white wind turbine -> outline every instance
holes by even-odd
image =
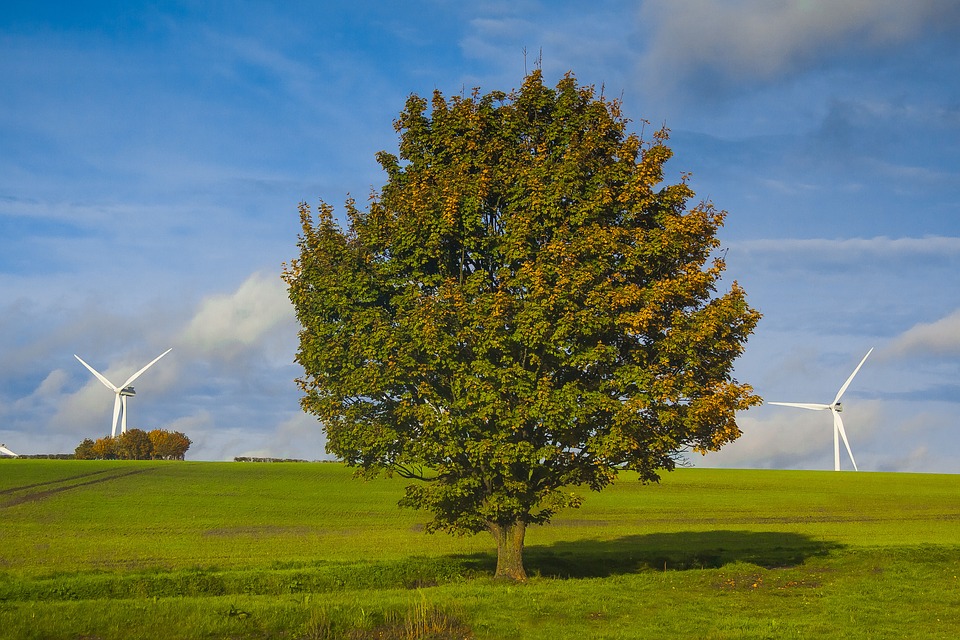
[[[842,408],[840,399],[874,348],[871,348],[839,390],[832,404],[795,403],[781,402],[769,402],[768,404],[794,407],[811,410],[830,410],[833,416],[834,430],[834,453],[835,471],[840,471],[840,458],[839,439],[842,438],[855,470],[858,470],[844,428],[840,415]]]
[[[116,395],[114,406],[111,437],[115,437],[118,417],[122,412],[122,422],[121,433],[127,432],[127,398],[135,395],[135,391],[131,384],[150,367],[173,349],[170,348],[131,376],[119,387],[115,386],[104,376],[97,371],[75,354],[75,358],[91,372],[108,388],[113,391]]]

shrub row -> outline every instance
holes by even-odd
[[[21,454],[17,456],[17,459],[45,459],[70,460],[75,459],[75,454],[71,453],[59,453],[57,454]],[[9,458],[0,457],[0,459],[7,459]],[[13,457],[8,459],[14,459]]]
[[[300,459],[288,459],[282,458],[260,457],[235,457],[234,462],[265,462],[269,463],[276,462],[309,462],[311,461]]]
[[[224,571],[196,569],[192,570],[133,574],[82,574],[43,579],[0,579],[0,601],[60,601],[171,597],[202,597],[240,594],[253,595],[276,595],[296,593],[319,593],[351,589],[365,589],[418,588],[446,583],[482,573],[470,559],[413,557],[399,561],[386,563],[323,564],[311,567],[292,569]]]
[[[138,429],[130,429],[119,436],[99,438],[95,441],[87,438],[76,448],[75,455],[76,459],[84,459],[167,460],[183,460],[186,452],[192,442],[186,435],[178,431],[171,432],[158,429],[148,432]]]

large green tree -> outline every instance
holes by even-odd
[[[715,235],[726,214],[707,203],[687,206],[694,195],[684,179],[664,185],[664,165],[671,156],[665,129],[645,140],[629,131],[619,101],[605,99],[567,75],[553,90],[536,71],[513,93],[409,99],[395,126],[400,135],[399,155],[378,154],[388,181],[363,209],[347,201],[348,230],[339,228],[325,202],[316,213],[302,203],[299,254],[283,271],[302,330],[297,360],[304,367],[302,408],[318,417],[326,429],[328,451],[367,474],[387,470],[412,479],[400,504],[432,512],[428,529],[462,533],[491,532],[498,546],[497,576],[525,579],[522,554],[526,526],[546,522],[560,509],[581,504],[577,486],[601,491],[623,469],[638,471],[641,481],[656,481],[661,470],[672,470],[683,451],[713,451],[740,436],[734,413],[759,403],[750,386],[732,379],[732,366],[759,318],[735,282],[720,296],[716,289],[724,268]]]

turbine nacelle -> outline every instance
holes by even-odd
[[[125,397],[131,397],[137,395],[133,386],[128,386],[123,388],[119,391],[119,395]]]

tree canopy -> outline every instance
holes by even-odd
[[[462,533],[491,532],[498,544],[497,575],[523,580],[522,549],[526,525],[547,522],[560,509],[581,504],[576,486],[601,491],[622,470],[635,470],[642,481],[657,481],[660,471],[673,469],[683,451],[714,451],[740,436],[734,414],[760,402],[749,386],[732,378],[732,367],[759,318],[735,281],[722,295],[716,290],[725,267],[716,235],[726,213],[705,202],[688,206],[694,195],[685,178],[664,185],[664,165],[671,156],[665,128],[645,139],[629,131],[619,103],[582,86],[569,74],[551,89],[536,70],[517,91],[426,99],[412,95],[394,126],[400,136],[399,155],[382,152],[376,156],[388,179],[362,210],[352,199],[346,202],[347,229],[338,226],[331,207],[322,201],[316,212],[301,202],[299,256],[283,269],[301,328],[297,360],[304,370],[302,407],[324,423],[328,451],[367,474],[387,470],[412,479],[400,504],[430,511],[428,529]]]

